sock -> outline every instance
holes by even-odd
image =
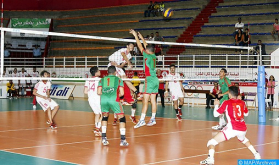
[[[209,149],[209,156],[210,158],[214,158],[214,156],[215,150],[213,149]]]
[[[114,112],[114,118],[116,118],[117,120],[117,116]]]
[[[140,120],[145,120],[145,118],[146,114],[142,113],[141,116]]]
[[[131,111],[131,116],[134,117],[135,113],[136,110],[132,108]]]
[[[102,136],[103,138],[106,137],[106,132],[107,126],[102,126]]]
[[[121,140],[125,140],[126,139],[125,135],[126,131],[126,128],[120,128],[120,130]]]
[[[179,105],[179,109],[181,109],[183,105]]]
[[[175,109],[176,113],[177,115],[178,113],[178,109]]]
[[[258,153],[257,152],[253,146],[251,145],[247,148],[254,154]]]
[[[152,113],[152,115],[151,119],[155,119],[156,113]]]
[[[98,122],[94,125],[96,125],[96,128],[101,128],[101,122]]]

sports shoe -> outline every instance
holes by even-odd
[[[130,144],[125,140],[121,140],[120,145],[121,146],[128,146]]]
[[[122,101],[122,104],[123,106],[128,105],[132,105],[132,104],[124,101],[123,103]]]
[[[211,165],[215,164],[214,163],[214,158],[210,158],[208,155],[208,158],[204,159],[206,160],[200,161],[200,164]]]
[[[182,121],[182,119],[180,115],[178,113],[176,116],[178,120],[178,121]]]
[[[53,123],[55,122],[51,123],[50,128],[52,129],[56,129],[57,127],[55,123]]]
[[[156,124],[156,123],[155,119],[150,119],[150,120],[147,125],[148,126],[152,126]]]
[[[114,118],[113,125],[114,126],[118,125],[117,124],[117,118]]]
[[[93,131],[96,137],[100,137],[102,134],[99,128],[95,128],[95,130]]]
[[[178,109],[179,115],[182,116],[182,112],[181,109]]]
[[[139,120],[139,121],[134,127],[134,128],[138,128],[147,124],[145,122],[144,120]]]
[[[108,142],[106,137],[102,138],[102,144],[105,146],[109,145],[109,142]]]
[[[51,123],[48,119],[46,123],[48,124],[52,124]]]
[[[33,110],[36,110],[36,105],[33,105]]]
[[[213,126],[212,129],[215,130],[221,130],[227,125],[221,125],[223,126],[217,125],[215,126]]]
[[[258,154],[258,150],[257,153],[254,154],[255,159],[257,160],[261,159],[261,157],[259,153]]]
[[[134,116],[130,116],[130,118],[134,124],[137,124],[136,117]]]

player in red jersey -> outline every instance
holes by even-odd
[[[220,132],[212,139],[208,141],[207,146],[209,149],[209,153],[208,158],[200,162],[200,164],[214,164],[214,154],[215,150],[214,149],[216,145],[224,141],[228,140],[232,138],[237,137],[239,141],[243,143],[254,155],[255,159],[261,159],[260,155],[251,144],[247,138],[246,137],[247,128],[244,120],[244,116],[248,116],[248,110],[245,104],[242,100],[238,99],[238,88],[234,86],[230,86],[232,87],[229,87],[229,100],[224,101],[220,107],[218,109],[220,101],[216,99],[214,103],[215,105],[214,113],[214,117],[217,117],[224,113],[225,113],[228,121],[227,125],[223,128],[221,132]]]

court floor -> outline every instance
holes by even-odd
[[[208,153],[206,145],[208,140],[218,132],[211,129],[211,126],[216,125],[217,118],[213,118],[212,109],[208,110],[203,107],[188,107],[186,104],[183,108],[183,120],[179,123],[175,118],[175,113],[170,104],[163,108],[158,103],[157,124],[151,127],[146,126],[136,129],[133,128],[134,124],[129,120],[130,106],[124,107],[127,118],[126,134],[127,140],[130,144],[128,147],[119,147],[120,138],[118,126],[112,126],[113,115],[109,119],[109,125],[107,129],[107,134],[110,146],[101,146],[101,138],[95,138],[92,130],[94,127],[94,116],[86,100],[56,100],[60,105],[61,109],[56,116],[56,121],[59,127],[55,130],[52,130],[47,127],[46,120],[46,115],[38,105],[36,110],[32,110],[32,98],[23,98],[15,100],[0,99],[0,164],[44,165],[92,164],[93,165],[98,164],[129,165],[148,164],[177,165],[182,164],[193,165],[206,158]],[[251,110],[249,115],[246,119],[248,130],[247,137],[260,153],[263,159],[279,159],[279,121],[273,120],[279,116],[279,112],[266,112],[267,120],[266,124],[262,125],[258,125],[257,111]],[[245,146],[236,139],[231,140],[220,144],[216,147],[215,164],[225,164],[232,165],[237,164],[237,159],[253,159],[253,156]],[[140,115],[141,104],[139,104],[137,110],[137,115]],[[147,116],[151,115],[150,110]]]

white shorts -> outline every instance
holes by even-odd
[[[122,68],[116,67],[116,76],[126,76],[126,74],[123,70]],[[111,66],[111,62],[110,64],[109,62],[108,67]]]
[[[177,99],[179,98],[184,98],[184,96],[181,90],[180,91],[180,87],[178,90],[171,90],[171,96],[173,101],[179,100]]]
[[[101,110],[100,99],[96,98],[88,98],[89,104],[91,108],[95,114],[102,114]]]
[[[242,141],[240,142],[244,141],[246,134],[247,131],[243,131],[233,130],[232,127],[231,123],[228,123],[226,127],[224,127],[222,131],[221,131],[224,135],[227,141],[228,140],[232,138],[237,137],[239,141]]]
[[[59,105],[55,102],[55,101],[51,99],[51,101],[49,101],[39,97],[36,97],[37,102],[38,102],[45,112],[50,106],[51,111],[52,110],[57,106]]]

